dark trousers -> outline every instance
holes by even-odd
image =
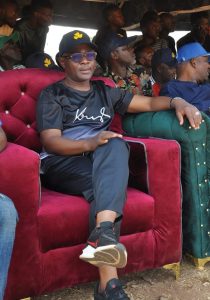
[[[44,185],[53,190],[69,194],[80,195],[82,194],[90,204],[90,231],[95,227],[95,217],[98,212],[105,210],[115,211],[119,217],[122,216],[124,204],[126,199],[126,192],[128,181],[129,170],[128,166],[129,150],[128,146],[125,141],[118,138],[110,139],[108,143],[98,147],[95,151],[83,156],[49,156],[42,161],[42,167],[44,174],[42,177]],[[120,224],[116,224],[116,228],[120,226]],[[119,232],[119,227],[115,229]]]

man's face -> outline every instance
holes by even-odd
[[[207,81],[208,79],[209,74],[210,70],[210,64],[208,62],[208,57],[206,56],[202,57],[199,57],[192,60],[193,62],[194,60],[194,69],[197,81],[197,82],[201,83]]]
[[[161,83],[164,84],[173,79],[175,79],[176,75],[176,69],[175,65],[174,67],[169,66],[166,64],[162,63],[159,67],[159,71],[161,80]]]
[[[175,20],[173,16],[171,15],[166,15],[168,16],[163,17],[161,21],[161,27],[169,32],[173,32],[175,29]]]
[[[209,26],[208,18],[201,18],[198,26],[199,26],[200,31],[204,34],[206,35],[208,34]]]
[[[115,26],[119,28],[122,28],[125,24],[124,16],[123,15],[120,9],[118,10],[116,10],[111,13],[108,19],[108,20],[110,24]]]
[[[126,66],[132,65],[136,63],[135,55],[134,53],[134,49],[130,47],[127,45],[116,48],[113,52],[114,54],[114,56],[118,62]]]
[[[75,50],[70,53],[65,53],[62,58],[61,56],[60,62],[66,73],[69,78],[76,82],[80,82],[89,81],[91,78],[94,72],[96,66],[96,62],[95,59],[89,61],[85,55],[88,52],[94,52],[94,50],[89,46],[85,44],[75,47]],[[75,62],[70,58],[64,58],[71,55],[75,53],[80,53],[84,54],[81,61],[79,62]]]
[[[36,18],[39,25],[40,26],[47,26],[51,25],[53,16],[53,12],[52,9],[48,8],[43,8],[45,7],[41,8],[37,11],[35,13]]]
[[[6,43],[5,44],[1,50],[1,56],[14,63],[17,63],[21,61],[22,59],[21,51],[20,49],[14,42],[10,41]]]
[[[159,36],[160,30],[160,23],[157,19],[157,21],[153,21],[149,22],[147,26],[146,27],[146,35],[151,38],[154,39],[155,39]]]
[[[151,67],[151,62],[154,52],[154,50],[152,48],[148,47],[149,48],[145,48],[142,52],[142,54],[139,60],[139,63],[143,65],[143,66],[150,67]]]
[[[18,18],[18,9],[17,5],[10,3],[5,7],[4,14],[4,22],[10,26],[13,27],[15,26],[17,18]]]

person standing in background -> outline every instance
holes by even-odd
[[[49,30],[49,26],[52,22],[53,11],[53,7],[50,1],[46,0],[41,1],[36,1],[32,2],[31,6],[28,8],[27,13],[21,20],[17,22],[16,30],[19,32],[20,38],[20,46],[23,58],[23,63],[27,57],[32,54],[38,52],[44,52],[45,43],[47,34]]]

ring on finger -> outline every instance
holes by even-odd
[[[201,114],[198,110],[197,112],[196,110],[195,115],[200,115]]]

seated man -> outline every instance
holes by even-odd
[[[11,257],[13,246],[15,235],[16,224],[18,219],[16,210],[12,201],[6,196],[0,193],[0,275],[1,273],[0,280],[0,299],[3,300],[4,296],[5,287],[6,287],[7,278]],[[6,136],[2,128],[0,122],[0,152],[6,147],[7,141]]]
[[[177,58],[178,62],[177,71],[177,79],[169,82],[163,88],[160,93],[162,95],[166,95],[172,97],[183,97],[190,103],[194,105],[200,110],[210,115],[210,84],[205,82],[208,80],[210,69],[208,58],[210,55],[199,43],[191,43],[185,45],[178,49],[178,54]]]
[[[173,79],[175,79],[176,73],[176,69],[177,61],[174,53],[168,48],[164,48],[156,51],[153,55],[151,65],[152,63],[152,75],[151,79],[152,89],[152,95],[154,96],[158,96],[160,92],[160,89],[168,82]]]
[[[136,40],[136,36],[131,37],[127,38],[115,33],[110,33],[106,38],[103,43],[103,47],[99,48],[99,52],[100,54],[106,62],[108,66],[108,73],[104,76],[109,76],[116,84],[116,86],[122,89],[128,90],[134,94],[143,94],[140,78],[134,71],[130,66],[135,65],[136,61],[133,47],[130,45]]]
[[[129,172],[128,167],[128,161],[129,151],[128,146],[120,134],[109,131],[110,124],[116,111],[123,115],[125,112],[156,111],[174,108],[179,121],[183,125],[183,116],[187,116],[193,128],[198,128],[201,122],[201,114],[197,109],[181,99],[171,99],[167,97],[149,97],[134,95],[120,89],[107,87],[100,81],[90,81],[96,65],[96,59],[95,45],[91,43],[90,39],[83,31],[74,31],[64,35],[59,46],[60,61],[67,76],[63,80],[55,83],[43,90],[40,96],[37,107],[37,127],[40,133],[42,143],[44,148],[41,154],[43,178],[46,186],[56,191],[78,195],[82,194],[90,204],[90,226],[91,232],[86,246],[79,258],[99,268],[100,281],[95,290],[94,300],[112,299],[119,300],[128,300],[129,298],[124,291],[117,275],[117,269],[125,266],[127,262],[127,252],[124,246],[119,242],[120,228],[124,204],[126,200],[126,192]]]

